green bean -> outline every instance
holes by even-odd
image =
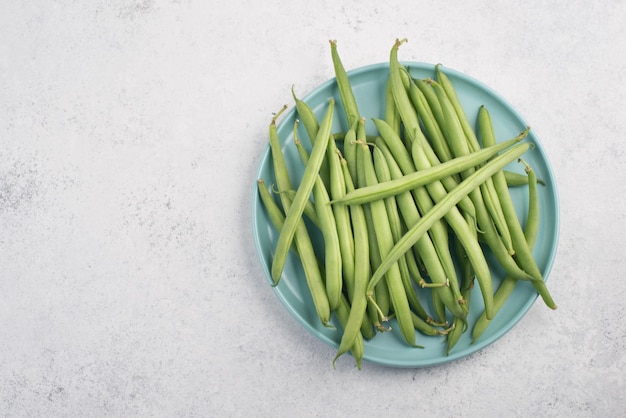
[[[325,279],[326,289],[331,310],[336,310],[339,306],[342,289],[342,263],[340,245],[336,221],[330,202],[328,192],[319,174],[315,180],[313,191],[315,205],[319,222],[319,226],[323,236],[324,246]]]
[[[411,101],[416,109],[418,116],[421,120],[433,146],[434,150],[441,162],[445,162],[451,160],[453,156],[439,124],[437,122],[424,94],[419,89],[413,80],[411,78],[411,81],[408,92]]]
[[[350,350],[357,363],[357,368],[361,371],[362,363],[362,359],[364,355],[364,343],[362,334],[357,329],[351,345],[344,353]],[[346,298],[342,295],[338,308],[335,312],[341,326],[344,330],[344,334],[350,325],[349,323],[351,311],[351,308]],[[332,362],[333,367],[335,367],[335,363],[338,357],[337,355]]]
[[[297,135],[297,129],[298,119],[294,124],[294,143],[296,147],[297,151],[302,162],[306,165],[308,161],[309,157],[309,154]]]
[[[360,119],[357,103],[352,90],[349,79],[337,50],[337,44],[335,40],[330,41],[332,61],[335,73],[335,76],[345,114],[347,121],[347,126],[352,126],[354,122]]]
[[[349,317],[346,323],[339,347],[332,364],[343,354],[347,352],[353,345],[360,331],[362,335],[371,338],[373,337],[372,327],[366,314],[367,306],[366,289],[370,273],[369,264],[369,244],[366,221],[362,206],[358,205],[350,205],[350,211],[354,234],[354,288],[350,310]],[[349,175],[346,159],[341,158],[340,162],[346,187],[349,190],[354,188],[353,182]]]
[[[280,207],[276,203],[269,192],[265,184],[263,179],[257,179],[257,186],[262,203],[266,210],[272,224],[276,230],[280,231],[284,223],[284,215]]]
[[[441,70],[441,63],[435,66],[436,75],[437,79],[444,90],[457,116],[468,143],[469,149],[473,151],[480,149],[480,145],[479,144],[473,128],[469,122],[463,107],[460,101],[453,85],[445,73]]]
[[[343,139],[343,155],[346,161],[350,174],[351,178],[355,181],[357,181],[357,172],[356,153],[357,147],[356,143],[357,137],[357,130],[359,133],[359,135],[363,135],[365,131],[364,128],[360,129],[361,120],[357,120],[357,121],[353,123],[347,132]],[[362,123],[364,124],[364,120]]]
[[[552,309],[556,309],[556,305],[545,284],[541,273],[532,254],[532,252],[527,243],[512,200],[509,191],[503,171],[499,171],[493,177],[493,183],[504,214],[507,225],[510,232],[515,252],[516,260],[520,268],[534,278],[531,282],[534,288],[536,289],[546,305]],[[492,135],[493,129],[490,118],[479,118],[479,129],[483,137]],[[482,112],[487,112],[485,107]]]
[[[301,218],[296,226],[295,234],[295,241],[305,275],[306,280],[317,315],[324,326],[329,327],[333,327],[330,323],[330,308],[323,280],[313,246],[305,224]],[[286,108],[285,105],[272,119],[269,130],[269,140],[275,177],[277,185],[280,189],[287,190],[292,189],[292,185],[283,155],[279,138],[277,133],[276,120],[279,116]],[[281,195],[282,204],[285,211],[288,211],[292,203]],[[274,286],[278,285],[278,281],[274,279]]]
[[[429,83],[431,79],[424,80],[413,78],[412,81],[418,88],[426,100],[429,107],[435,120],[439,126],[443,126],[444,123],[443,116],[439,102],[432,88]]]
[[[385,275],[388,288],[394,312],[400,328],[401,334],[409,345],[416,346],[415,339],[415,332],[411,316],[411,311],[400,273],[398,260],[389,267]],[[373,220],[374,218],[374,229],[382,260],[387,256],[388,252],[394,245],[389,219],[384,201],[375,201],[370,204]],[[363,161],[366,184],[370,185],[378,182],[369,149],[366,144],[361,144],[358,150],[364,157],[358,161]]]
[[[319,227],[319,222],[316,211],[315,204],[311,200],[307,200],[303,213],[315,226]],[[274,193],[283,195],[288,200],[290,205],[291,205],[295,196],[296,191],[292,189],[288,190],[281,191],[277,190],[273,190]]]
[[[490,204],[489,208],[493,218],[496,229],[498,230],[510,254],[514,254],[511,235],[506,224],[503,211],[492,179],[489,179],[484,185],[486,189],[483,193],[485,197],[485,203]],[[491,127],[491,121],[489,113],[483,104],[479,109],[478,121],[479,129],[484,146],[492,145],[496,143],[495,135],[492,129],[484,129],[485,125]],[[524,132],[525,136],[529,131],[528,127]]]
[[[461,242],[456,236],[455,238],[455,245],[457,254],[459,259],[462,272],[462,277],[461,281],[462,285],[462,294],[467,305],[469,306],[471,302],[472,290],[474,285],[475,273],[473,267]],[[455,318],[452,331],[448,333],[447,340],[446,355],[449,355],[451,351],[457,343],[462,335],[467,329],[469,325],[465,318]],[[494,302],[494,310],[495,308],[495,300]]]
[[[302,120],[304,126],[308,136],[311,145],[313,145],[319,129],[319,123],[314,113],[308,104],[296,96],[293,85],[292,88],[292,96],[294,100],[296,105],[296,109],[299,119]]]
[[[368,339],[373,338],[373,330],[372,323],[365,314],[367,302],[365,293],[370,275],[370,244],[368,232],[368,227],[363,206],[361,205],[349,205],[350,217],[354,234],[354,290],[351,310],[353,310],[355,315],[363,317],[361,324],[361,333]],[[354,183],[350,175],[346,159],[340,156],[340,162],[344,179],[346,184],[346,190],[349,192],[355,189]],[[358,323],[357,319],[351,320]]]
[[[457,157],[451,160],[429,168],[413,172],[387,182],[382,182],[375,186],[360,188],[348,193],[343,198],[331,200],[332,204],[359,204],[371,202],[371,201],[397,195],[402,193],[441,179],[450,175],[458,173],[466,169],[477,165],[496,155],[500,152],[519,142],[520,138],[516,138],[500,143],[492,147],[487,147],[478,151],[465,156]]]
[[[381,281],[375,289],[374,301],[368,298],[368,311],[371,320],[379,331],[386,331],[379,318],[388,316],[390,303],[386,281]],[[380,251],[374,229],[374,219],[370,205],[363,205],[363,210],[365,215],[369,244],[370,260],[370,264],[372,271],[380,265],[381,261]],[[363,160],[366,154],[361,151],[361,145],[364,144],[364,137],[360,133],[356,142],[357,151],[356,155],[357,183],[358,187],[362,187],[367,184]],[[358,123],[362,126],[364,119],[360,119]],[[363,129],[358,132],[363,133]]]
[[[528,207],[526,223],[524,234],[527,244],[531,250],[534,246],[538,230],[539,222],[539,202],[537,190],[537,180],[535,172],[528,164],[524,162],[528,179]],[[503,280],[494,295],[494,316],[498,313],[514,289],[518,281],[508,274]],[[483,313],[479,316],[474,325],[472,332],[472,342],[477,341],[487,328],[491,322]]]
[[[333,205],[331,209],[334,215],[339,241],[339,247],[342,264],[343,277],[349,301],[353,301],[354,283],[354,235],[350,221],[350,216],[348,206]],[[346,182],[344,178],[338,153],[340,153],[334,141],[329,141],[329,145],[327,151],[327,159],[330,170],[330,192],[331,198],[341,198],[346,192]]]
[[[290,246],[297,226],[301,219],[304,208],[313,188],[315,181],[319,174],[320,167],[323,160],[331,133],[331,128],[334,106],[334,100],[331,98],[325,115],[323,119],[306,167],[292,204],[286,212],[285,222],[283,228],[280,232],[272,264],[271,273],[274,283],[278,283],[280,279],[286,260],[287,252]]]
[[[385,86],[385,98],[384,119],[395,132],[401,137],[402,125],[399,113],[396,107],[394,102],[391,83],[389,79],[388,79]]]
[[[513,187],[524,186],[529,184],[529,180],[527,175],[507,170],[502,170],[508,187]],[[537,184],[540,185],[545,186],[545,181],[541,180],[542,179],[537,179]]]
[[[458,187],[449,193],[435,205],[431,211],[423,216],[419,222],[412,226],[409,230],[394,246],[383,260],[381,264],[371,277],[368,286],[368,293],[370,293],[386,272],[404,252],[408,251],[423,234],[427,232],[434,223],[445,216],[447,212],[458,203],[463,196],[467,196],[470,192],[478,187],[486,178],[490,177],[512,161],[519,157],[531,147],[531,143],[523,143],[517,145],[493,159],[460,183]],[[493,317],[493,299],[491,293],[485,292],[485,307],[488,319]]]
[[[446,313],[446,309],[445,311],[446,305],[441,297],[441,293],[437,291],[440,287],[432,289],[431,297],[431,301],[433,306],[433,311],[438,322],[447,322]],[[460,319],[463,316],[459,316]]]

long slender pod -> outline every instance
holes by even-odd
[[[334,107],[334,99],[330,98],[327,110],[321,124],[307,164],[292,204],[286,212],[285,222],[283,228],[280,232],[271,268],[271,273],[274,283],[278,283],[282,274],[287,257],[287,253],[292,241],[297,226],[301,220],[303,211],[307,201],[312,193],[315,182],[319,174],[320,168],[326,152],[328,142],[331,136],[331,130]]]
[[[545,304],[552,309],[556,309],[557,306],[547,288],[544,281],[541,272],[538,267],[525,237],[524,232],[518,218],[503,172],[501,171],[494,173],[493,183],[500,201],[511,236],[515,252],[516,261],[522,269],[535,278],[537,280],[532,280],[533,285],[543,299]],[[481,133],[489,135],[489,132],[493,132],[493,128],[488,117],[484,119],[479,119],[479,126]]]
[[[528,178],[528,208],[524,233],[527,244],[531,250],[534,246],[540,221],[540,213],[539,200],[537,190],[537,180],[535,172],[528,164],[524,163],[526,167],[526,171]],[[513,291],[519,281],[507,274],[494,294],[494,314],[496,315],[502,307]],[[472,341],[474,342],[480,338],[491,322],[483,312],[476,321],[472,330]]]
[[[330,307],[327,296],[323,279],[315,253],[314,248],[304,221],[301,219],[296,223],[295,236],[295,241],[300,257],[306,280],[318,317],[323,324],[328,327],[333,327],[330,323]],[[276,120],[285,108],[285,107],[271,120],[269,131],[269,140],[276,183],[279,189],[288,190],[292,189],[292,185],[282,151],[281,146],[276,127]],[[284,210],[288,211],[292,202],[281,194],[281,199]],[[278,285],[278,280],[274,280],[274,286]]]

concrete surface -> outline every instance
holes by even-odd
[[[0,3],[0,415],[9,417],[194,416],[373,416],[378,415],[464,417],[484,416],[617,417],[625,414],[626,327],[623,237],[626,230],[626,141],[626,56],[623,52],[625,1],[427,2],[320,1],[226,2],[183,0],[27,2],[7,1]],[[394,369],[367,363],[359,372],[347,358],[331,368],[334,351],[304,330],[282,307],[265,280],[252,243],[250,203],[256,167],[267,140],[267,127],[272,113],[289,100],[292,83],[304,94],[332,76],[327,40],[338,39],[347,69],[385,60],[396,37],[408,37],[403,59],[445,64],[489,84],[516,107],[538,133],[554,168],[561,200],[561,239],[549,286],[560,308],[553,312],[537,302],[512,332],[479,353],[444,366],[426,369]]]

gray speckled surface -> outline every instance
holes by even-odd
[[[51,2],[1,2],[0,13],[0,416],[293,416],[369,416],[393,411],[399,415],[616,417],[625,415],[626,289],[623,235],[626,231],[625,201],[626,60],[622,44],[626,11],[625,2],[485,2],[298,2],[104,1],[78,2],[62,0]],[[487,83],[511,102],[536,130],[553,165],[561,200],[561,240],[549,285],[560,308],[553,312],[537,302],[512,332],[479,353],[447,365],[428,369],[394,369],[368,364],[359,373],[348,358],[331,367],[334,350],[307,333],[281,306],[263,276],[251,238],[250,202],[256,165],[265,146],[270,115],[288,100],[292,83],[305,93],[332,76],[327,39],[338,39],[348,69],[385,60],[395,37],[410,38],[403,59],[443,63]]]

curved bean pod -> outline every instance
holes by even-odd
[[[292,204],[286,212],[285,222],[279,236],[271,268],[271,275],[275,283],[278,283],[282,274],[286,260],[288,248],[290,247],[297,226],[301,220],[302,214],[307,201],[312,191],[322,163],[331,134],[331,130],[334,105],[334,100],[331,98],[314,144],[307,164]]]
[[[527,244],[531,250],[534,246],[538,230],[540,216],[539,215],[539,202],[537,190],[537,180],[535,172],[529,165],[525,163],[528,180],[528,208],[525,228],[524,233]],[[498,313],[514,289],[518,281],[509,275],[507,275],[499,286],[494,295],[494,316]],[[487,328],[491,322],[486,316],[482,313],[475,323],[472,332],[472,342],[477,341]]]
[[[318,316],[323,325],[327,327],[333,327],[330,323],[330,308],[323,279],[311,240],[305,224],[301,218],[296,226],[295,235],[295,241],[305,275],[306,281]],[[286,105],[272,119],[269,130],[269,141],[276,182],[279,189],[286,190],[292,189],[292,185],[283,155],[279,138],[277,133],[276,120],[278,116],[286,109]],[[289,210],[292,203],[281,195],[282,205],[285,210]],[[274,286],[278,285],[278,281],[274,280]]]

